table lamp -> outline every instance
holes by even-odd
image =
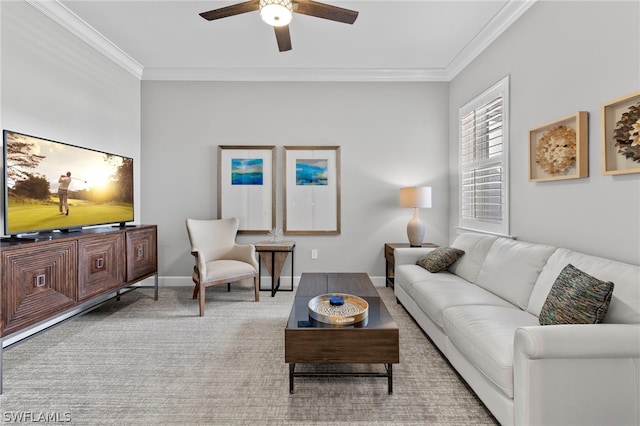
[[[400,189],[400,203],[401,207],[414,209],[412,217],[407,226],[407,233],[409,241],[411,247],[418,247],[422,245],[425,233],[425,228],[424,224],[420,219],[418,215],[418,208],[431,208],[431,187],[406,187]]]

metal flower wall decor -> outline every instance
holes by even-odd
[[[630,106],[627,111],[622,114],[614,129],[614,135],[615,145],[618,149],[618,153],[628,159],[640,163],[640,102]]]
[[[536,162],[540,168],[550,175],[566,175],[569,171],[576,163],[576,131],[565,125],[561,125],[546,131],[543,135],[536,147]]]
[[[581,178],[588,177],[588,112],[583,110],[538,127],[529,130],[529,180],[535,182]]]

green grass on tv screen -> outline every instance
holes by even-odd
[[[24,200],[18,201],[12,198],[9,199],[8,209],[6,218],[8,226],[7,232],[12,234],[34,230],[44,230],[80,227],[85,225],[126,222],[133,220],[133,203],[99,203],[76,199],[69,199],[69,215],[60,215],[57,198],[53,197],[46,202],[31,200]]]

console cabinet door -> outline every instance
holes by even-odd
[[[127,281],[131,282],[146,276],[157,272],[157,237],[156,226],[127,231],[126,243],[127,263]]]
[[[49,318],[74,306],[77,300],[77,242],[74,240],[49,243],[45,246],[37,244],[31,244],[2,250],[2,295],[1,299],[2,307],[2,336],[8,335],[16,331]]]
[[[118,232],[87,238],[79,239],[79,262],[78,293],[79,301],[104,293],[118,289],[124,284],[124,278],[125,260],[123,255],[124,251],[124,233]]]

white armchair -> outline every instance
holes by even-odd
[[[210,286],[234,282],[252,278],[254,282],[255,301],[259,301],[259,289],[258,264],[255,254],[255,247],[249,244],[241,245],[236,243],[236,237],[239,225],[238,218],[230,218],[215,220],[203,220],[187,219],[186,224],[191,246],[191,252],[197,260],[192,277],[195,284],[193,298],[199,297],[199,315],[204,316],[205,288]]]

